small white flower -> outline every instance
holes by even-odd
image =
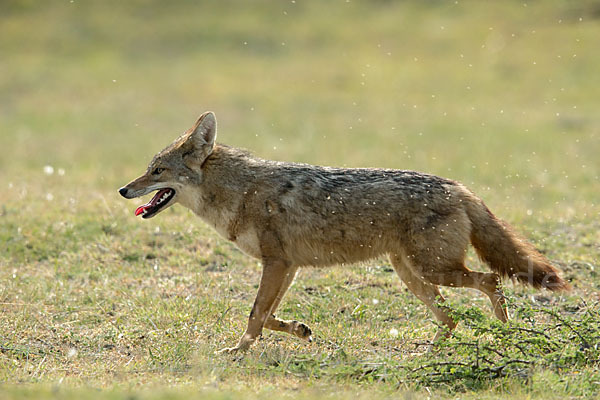
[[[78,352],[77,352],[76,348],[70,347],[67,353],[67,358],[72,358],[76,356]]]
[[[398,337],[399,333],[399,331],[395,328],[391,328],[389,332],[389,335],[394,338]]]
[[[47,165],[43,167],[43,172],[47,175],[52,175],[54,172],[54,168],[52,166],[48,165]]]

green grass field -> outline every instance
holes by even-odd
[[[10,0],[0,5],[0,398],[100,398],[104,399],[365,398],[589,398],[600,394],[600,161],[600,5],[594,1],[426,1],[250,1],[173,2],[54,0],[44,2]],[[152,156],[190,126],[204,110],[214,110],[220,123],[218,141],[250,150],[260,157],[335,166],[369,166],[422,170],[462,181],[479,194],[496,214],[514,225],[563,270],[575,290],[560,296],[507,284],[513,318],[506,327],[493,321],[487,300],[473,291],[442,289],[461,322],[455,336],[426,355],[422,345],[437,329],[425,306],[407,291],[384,258],[351,268],[303,269],[280,308],[280,316],[308,323],[316,339],[310,345],[287,335],[265,331],[262,339],[244,356],[216,356],[214,351],[234,344],[243,331],[260,277],[260,266],[179,205],[147,222],[132,216],[140,201],[123,200],[116,189],[143,172]],[[473,269],[486,269],[470,252],[468,262]]]

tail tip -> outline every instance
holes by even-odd
[[[562,278],[558,275],[554,274],[551,274],[546,276],[544,280],[542,281],[540,286],[554,292],[568,292],[572,290],[571,284]]]

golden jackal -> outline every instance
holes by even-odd
[[[497,319],[507,321],[504,298],[500,288],[500,276],[515,278],[522,283],[553,290],[567,290],[569,286],[545,257],[504,222],[495,217],[480,199],[464,186],[452,180],[413,171],[368,168],[352,169],[333,168],[265,160],[254,157],[243,151],[215,143],[217,128],[214,114],[206,111],[193,127],[154,157],[144,174],[119,190],[122,197],[133,198],[159,191],[150,201],[136,210],[136,214],[148,219],[178,202],[190,209],[246,253],[260,260],[263,266],[262,277],[246,330],[236,347],[224,351],[246,350],[266,328],[290,333],[310,341],[312,332],[303,322],[278,320],[274,313],[301,266],[345,265],[387,254],[397,273],[410,290],[429,307],[444,328],[439,330],[434,340],[449,333],[456,324],[439,302],[443,301],[437,285],[474,288],[488,295]],[[465,266],[464,261],[469,241],[494,273],[473,272]]]

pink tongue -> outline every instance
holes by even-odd
[[[135,216],[137,216],[141,214],[147,209],[155,205],[158,200],[159,199],[167,192],[171,190],[169,189],[165,189],[158,191],[154,196],[148,203],[138,207],[135,211]]]
[[[139,206],[135,211],[135,216],[137,216],[141,214],[146,209],[150,206],[150,204],[146,204],[146,205]]]

